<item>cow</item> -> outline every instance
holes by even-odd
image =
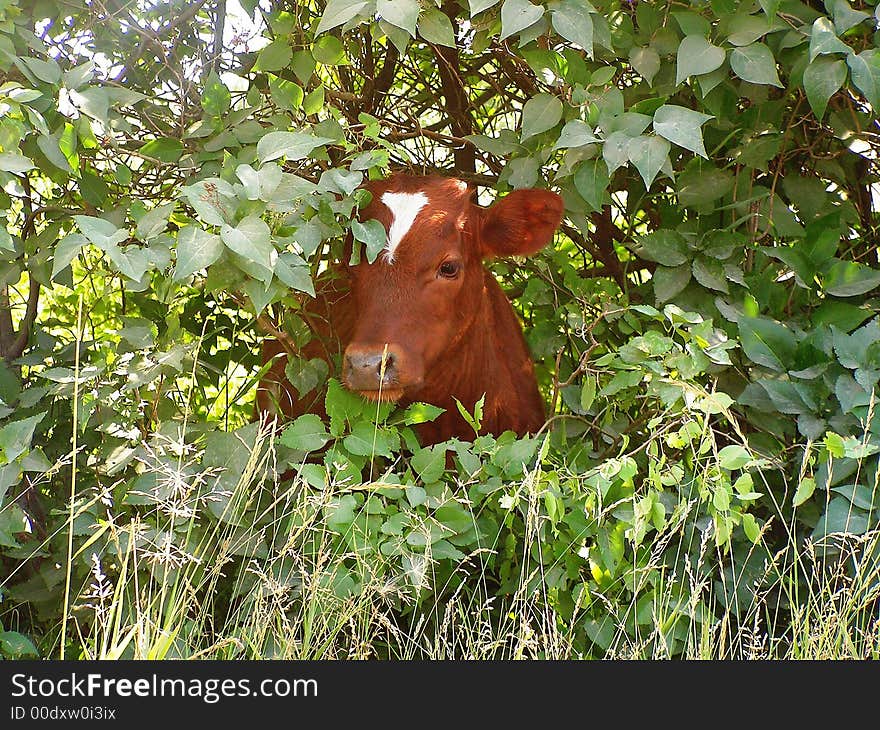
[[[372,264],[363,258],[351,266],[347,254],[337,266],[334,275],[301,314],[318,337],[301,353],[305,357],[321,357],[330,363],[341,356],[341,379],[346,388],[374,401],[394,401],[403,406],[419,401],[445,409],[437,419],[416,426],[421,445],[432,445],[454,437],[470,441],[475,433],[458,411],[455,398],[470,410],[485,395],[481,433],[499,434],[509,429],[521,436],[538,431],[545,422],[545,411],[521,324],[504,292],[482,261],[495,257],[533,255],[551,241],[562,219],[563,203],[559,194],[543,189],[516,189],[486,208],[472,203],[472,190],[461,180],[438,176],[417,176],[400,173],[363,185],[373,195],[358,217],[379,220],[387,231],[387,244]],[[273,362],[257,387],[256,414],[290,419],[305,412],[322,412],[320,400],[301,398],[285,376],[286,351],[277,339],[266,339],[262,348],[263,362]]]

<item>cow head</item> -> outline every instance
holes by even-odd
[[[349,269],[355,316],[353,335],[343,357],[343,380],[348,388],[374,400],[399,400],[406,393],[417,395],[434,367],[446,353],[452,358],[487,305],[482,260],[496,256],[534,254],[550,241],[561,220],[563,205],[559,195],[542,189],[515,190],[486,209],[471,203],[471,191],[463,181],[448,178],[396,175],[386,180],[367,183],[373,199],[361,213],[361,219],[375,218],[384,224],[389,237],[385,248],[372,265],[364,260]],[[443,361],[445,367],[455,364]]]

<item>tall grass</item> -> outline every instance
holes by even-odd
[[[398,574],[357,550],[340,552],[321,516],[321,507],[360,485],[329,484],[322,493],[299,481],[277,485],[270,499],[261,503],[257,528],[209,518],[211,472],[181,469],[161,472],[155,488],[167,497],[157,508],[178,532],[202,537],[182,547],[140,520],[108,525],[106,535],[117,557],[111,569],[85,546],[71,559],[90,559],[91,579],[69,598],[73,608],[70,619],[84,658],[107,659],[123,658],[448,659],[576,659],[574,629],[553,612],[541,567],[524,556],[516,590],[507,597],[493,596],[480,553],[465,557],[458,569],[468,577],[450,591],[437,590],[429,561],[420,586],[399,580]],[[761,565],[762,577],[728,574],[726,581],[750,581],[760,588],[743,592],[752,598],[738,619],[689,621],[684,659],[860,659],[880,656],[877,609],[880,586],[880,529],[854,539],[842,540],[821,554],[810,544],[796,545],[793,540]],[[679,579],[659,585],[650,623],[634,634],[617,624],[607,657],[623,659],[668,659],[668,638],[676,623],[711,602],[718,583],[705,577],[701,562],[715,546],[703,540],[697,563],[687,566],[688,595],[681,596]],[[228,498],[227,511],[254,503],[273,458],[272,432],[261,430],[247,466]],[[539,499],[532,473],[520,485],[529,501],[526,542],[538,540]],[[683,518],[654,537],[653,554],[658,562],[664,547],[682,530]],[[358,590],[340,590],[341,567],[346,564],[363,579]],[[257,544],[269,546],[260,558],[241,559],[240,553]],[[415,604],[420,588],[446,598]]]

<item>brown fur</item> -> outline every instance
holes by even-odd
[[[361,219],[377,218],[389,229],[393,213],[380,201],[383,192],[423,192],[430,198],[395,251],[393,265],[384,260],[382,253],[373,264],[339,265],[340,277],[321,288],[304,315],[318,337],[301,353],[305,358],[321,357],[333,363],[333,355],[343,352],[346,364],[392,354],[387,366],[375,375],[376,385],[362,386],[374,373],[363,376],[346,366],[342,382],[373,399],[384,399],[389,391],[403,405],[421,401],[446,409],[439,418],[418,427],[420,441],[427,446],[454,436],[469,440],[474,433],[458,412],[454,398],[472,411],[477,400],[485,394],[483,433],[499,434],[508,429],[520,435],[538,430],[545,422],[544,405],[536,384],[533,365],[519,321],[497,281],[482,264],[483,259],[498,256],[533,254],[549,242],[560,222],[563,208],[560,196],[542,189],[514,191],[486,209],[471,204],[468,186],[451,178],[394,175],[386,180],[366,184],[374,199],[361,213]],[[285,355],[280,343],[270,339],[263,344],[263,362],[276,358],[257,389],[257,413],[279,414],[288,419],[306,412],[323,413],[323,402],[313,392],[301,400],[284,375]],[[443,276],[441,266],[450,262],[461,267],[456,277]]]

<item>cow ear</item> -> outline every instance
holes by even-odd
[[[529,255],[538,251],[551,241],[554,233],[560,224],[563,212],[563,200],[558,194],[542,189],[520,189],[512,192],[482,211],[480,226],[481,253],[483,258],[496,256]]]

